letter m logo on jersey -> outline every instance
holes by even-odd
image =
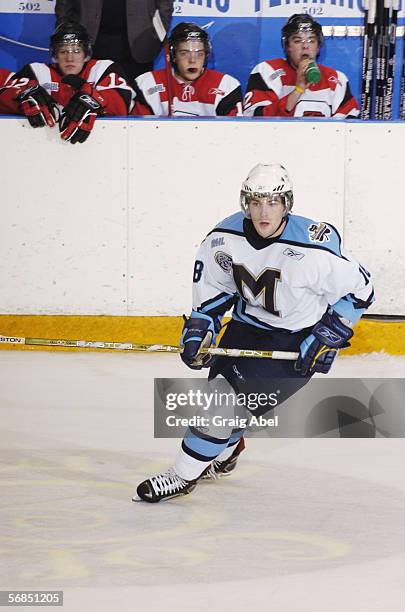
[[[234,280],[240,294],[245,301],[250,302],[259,300],[261,295],[261,300],[263,308],[275,316],[282,316],[275,306],[275,299],[276,285],[281,277],[281,271],[276,269],[268,268],[264,270],[256,277],[243,265],[233,263],[233,272]]]

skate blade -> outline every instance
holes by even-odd
[[[228,477],[232,475],[232,472],[228,472],[230,473],[220,473],[215,476],[216,477],[207,475],[206,476],[202,476],[200,480],[207,482],[212,481],[210,482],[215,482],[222,479],[223,478]]]

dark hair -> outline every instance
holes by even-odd
[[[282,29],[281,37],[281,41],[284,51],[288,45],[288,41],[291,36],[299,32],[313,32],[317,37],[319,48],[323,45],[324,39],[321,25],[317,22],[308,14],[293,14],[288,20]]]

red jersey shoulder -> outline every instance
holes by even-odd
[[[167,73],[165,69],[161,69],[145,73],[141,75],[137,78],[137,82],[141,89],[144,94],[147,98],[157,93],[159,94],[162,100],[167,99],[167,97],[165,93],[167,89]],[[176,82],[171,75],[171,86],[175,88]]]
[[[165,69],[154,70],[154,71],[143,74],[138,77],[139,81],[137,81],[146,95],[152,95],[157,92],[161,94],[165,92],[167,87],[167,73]],[[175,84],[175,79],[171,74],[171,83]]]
[[[99,61],[99,60],[94,59],[90,59],[85,65],[80,75],[83,79],[88,80],[89,75],[93,67],[97,65]]]
[[[165,83],[167,79],[167,73],[165,69],[158,69],[160,70],[156,70],[152,71],[152,75],[156,83]]]
[[[286,69],[287,66],[288,68],[288,62],[283,58],[277,58],[273,59],[264,61],[274,69],[272,70]]]
[[[194,83],[197,89],[205,94],[209,96],[218,96],[216,95],[225,96],[229,91],[225,91],[223,81],[226,74],[216,71],[217,70],[206,69],[199,79]]]
[[[296,72],[284,58],[275,58],[277,59],[266,60],[264,63],[268,65],[272,70],[272,72],[269,78],[272,81],[277,80],[275,79],[280,78],[283,85],[285,85],[296,80]]]
[[[1,68],[0,69],[0,87],[5,85],[8,80],[13,73],[14,75],[14,73],[8,70]]]
[[[336,70],[330,67],[318,64],[320,71],[322,76],[321,83],[327,83],[330,89],[335,90],[338,85],[342,86],[342,83]]]

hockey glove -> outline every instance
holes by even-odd
[[[59,110],[57,105],[45,89],[39,85],[35,85],[24,90],[15,98],[20,104],[20,111],[27,117],[30,124],[34,128],[47,126],[54,127],[59,118]]]
[[[61,119],[59,125],[62,139],[71,142],[72,144],[85,142],[90,134],[97,116],[103,115],[106,103],[103,97],[89,83],[84,82],[78,92],[73,95],[69,102],[63,110]]]
[[[309,376],[316,372],[324,373],[328,373],[337,354],[338,349],[350,346],[349,340],[353,335],[352,329],[346,325],[335,311],[329,309],[322,317],[320,321],[313,327],[312,332],[300,345],[300,353],[295,366],[295,369],[300,372],[302,376]]]
[[[180,345],[184,347],[180,356],[183,362],[192,369],[199,370],[204,367],[209,367],[212,356],[208,354],[200,354],[201,348],[208,348],[216,336],[216,332],[213,319],[210,317],[201,313],[192,313],[188,320],[183,314],[184,324]]]

